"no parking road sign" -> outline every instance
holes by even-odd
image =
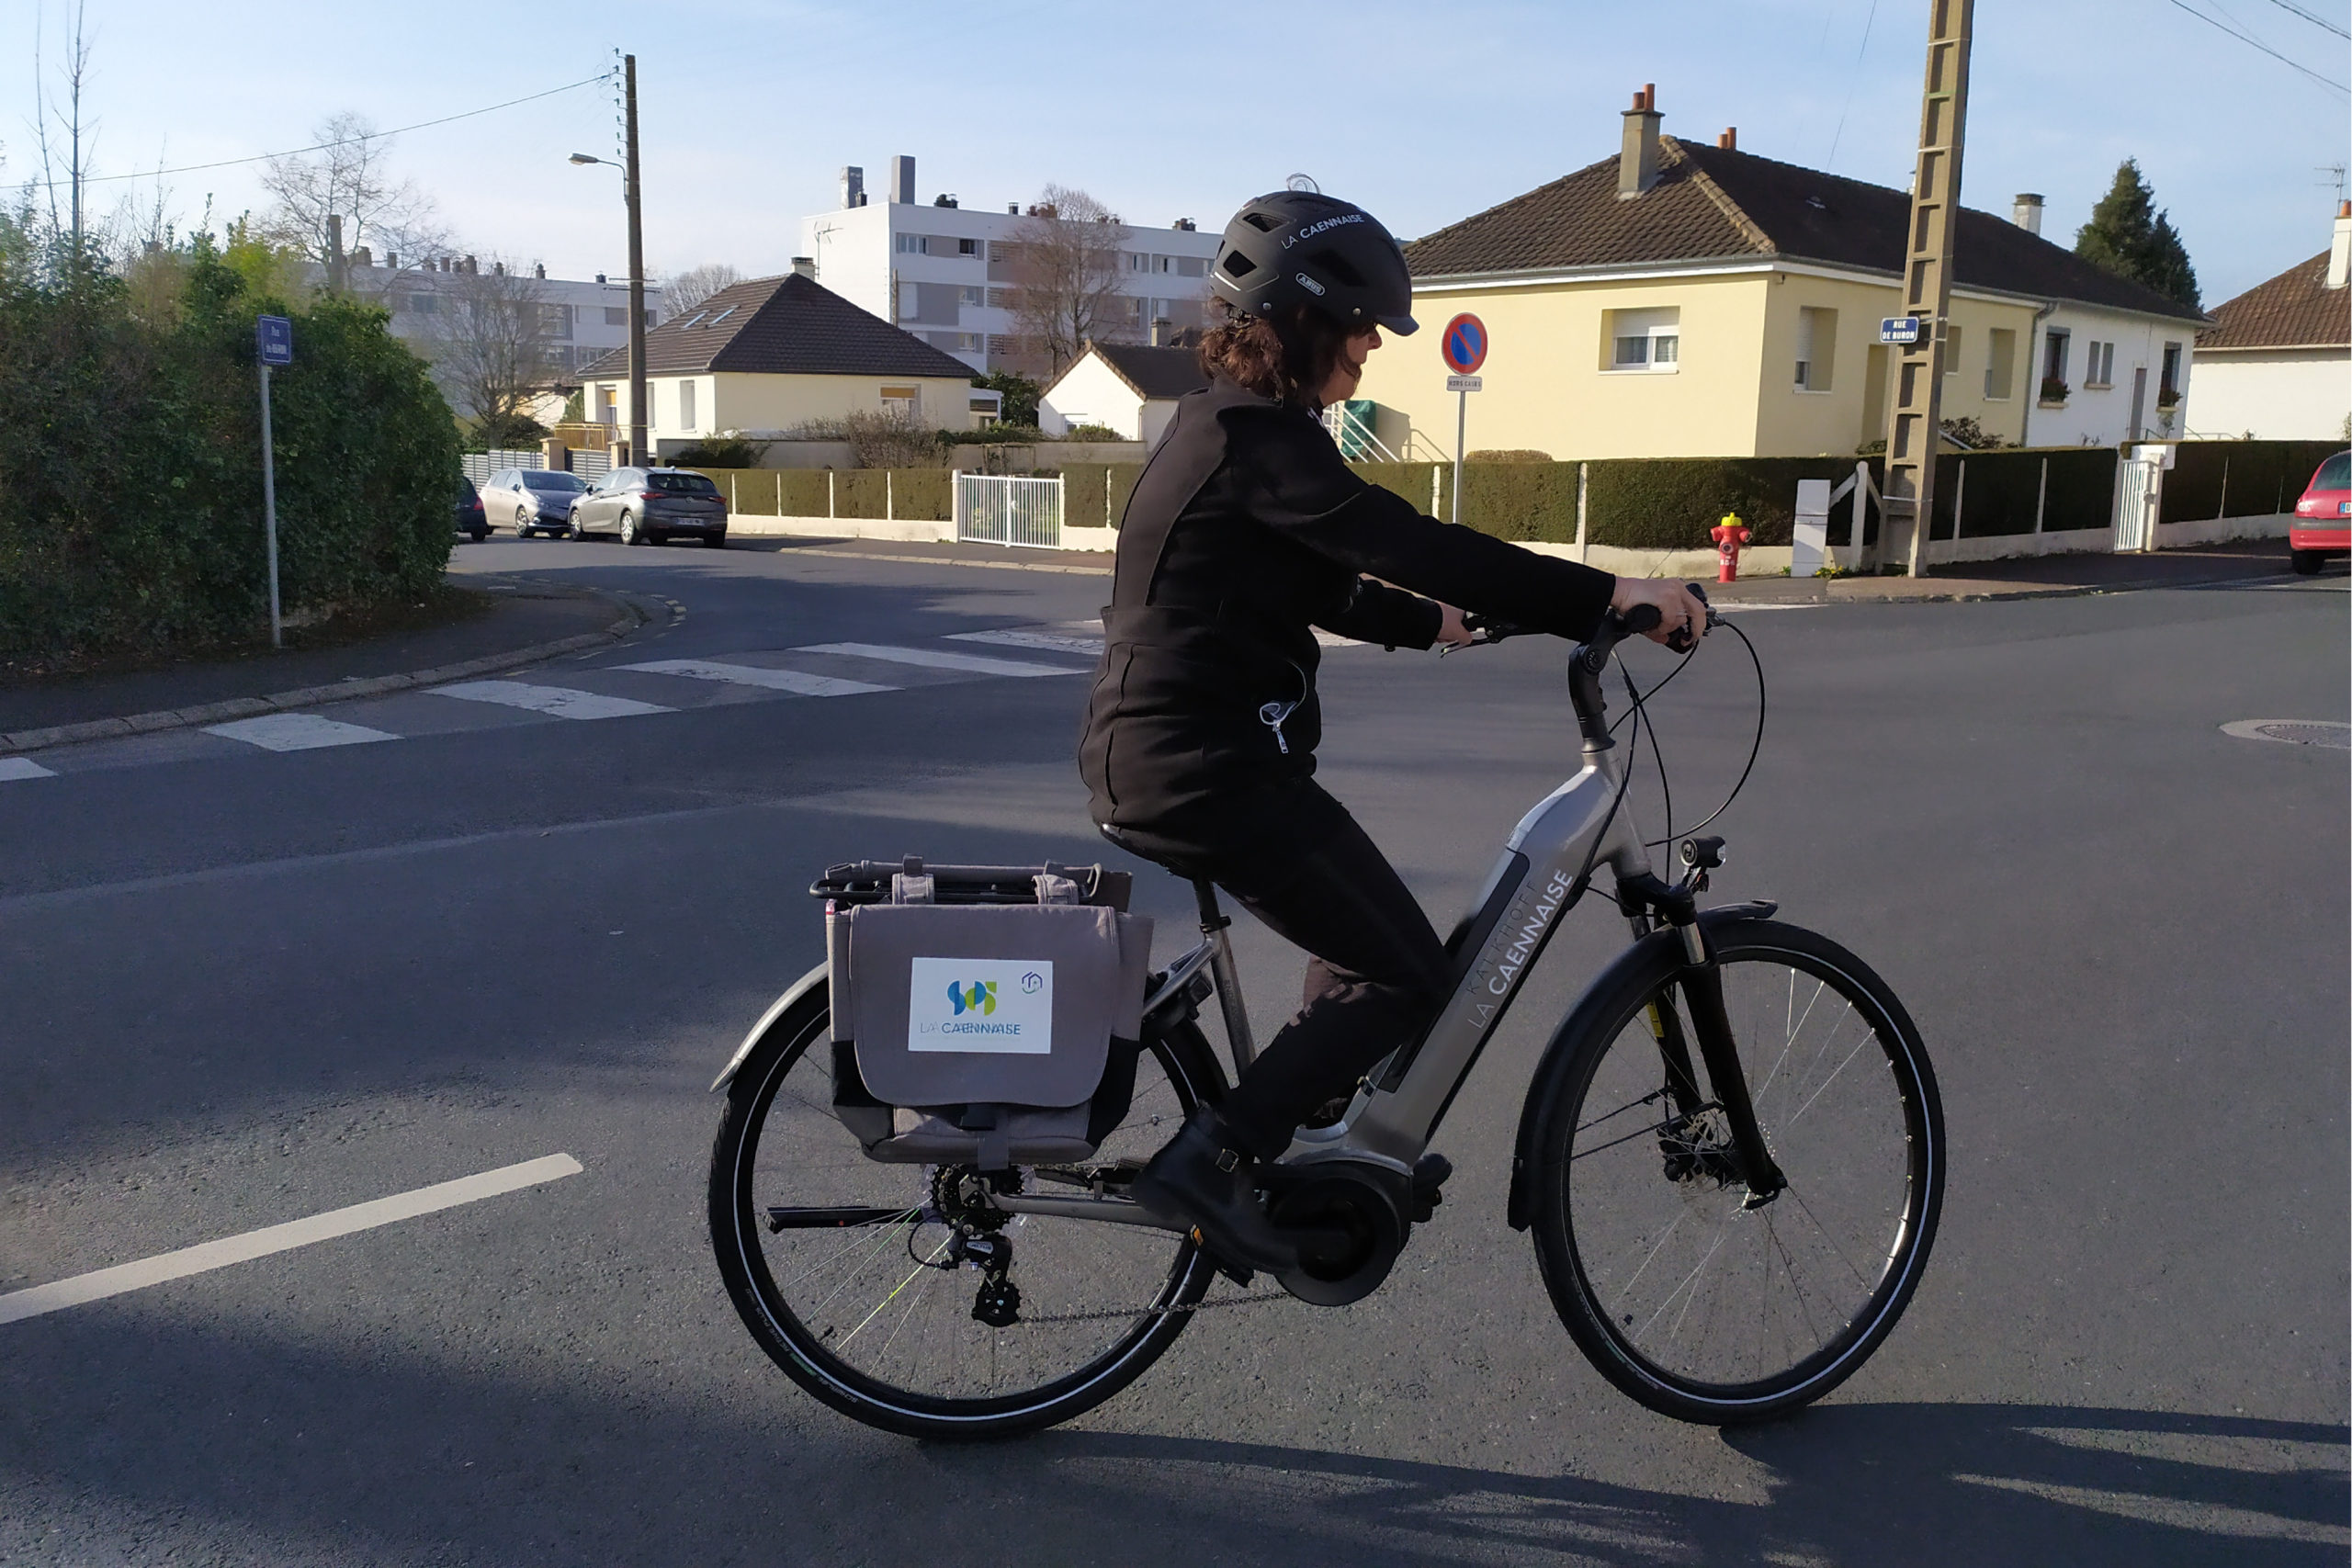
[[[1470,376],[1478,370],[1487,354],[1488,344],[1487,332],[1478,316],[1465,312],[1456,315],[1447,323],[1441,339],[1442,355],[1447,367],[1457,376]]]

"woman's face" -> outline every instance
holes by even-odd
[[[1319,400],[1323,406],[1329,407],[1353,397],[1360,384],[1364,363],[1370,353],[1381,346],[1382,339],[1377,328],[1369,326],[1345,338],[1330,377],[1322,389]]]

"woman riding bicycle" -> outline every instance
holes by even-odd
[[[1091,691],[1080,759],[1095,819],[1118,844],[1187,876],[1215,881],[1274,931],[1311,954],[1300,1010],[1278,1032],[1220,1106],[1201,1110],[1136,1179],[1137,1201],[1192,1222],[1228,1261],[1281,1271],[1296,1255],[1256,1201],[1252,1162],[1278,1158],[1300,1124],[1426,1025],[1453,986],[1443,945],[1410,891],[1343,807],[1315,783],[1317,628],[1391,647],[1466,643],[1464,610],[1576,639],[1589,636],[1606,610],[1657,605],[1659,641],[1704,634],[1705,608],[1680,582],[1619,578],[1437,521],[1351,472],[1317,418],[1323,407],[1352,396],[1381,331],[1412,333],[1410,272],[1394,237],[1361,208],[1313,192],[1280,192],[1249,202],[1227,227],[1210,281],[1229,319],[1205,335],[1200,355],[1211,385],[1187,396],[1139,479],[1122,522],[1102,665]]]

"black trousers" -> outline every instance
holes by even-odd
[[[1211,879],[1277,934],[1309,953],[1300,1009],[1267,1043],[1220,1111],[1236,1140],[1259,1159],[1272,1159],[1286,1149],[1297,1126],[1326,1102],[1351,1090],[1364,1072],[1428,1023],[1452,989],[1451,964],[1426,915],[1388,862],[1343,807],[1316,784],[1303,780],[1236,795],[1148,829],[1120,828],[1117,841],[1187,877]]]

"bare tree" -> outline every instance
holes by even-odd
[[[317,150],[269,160],[261,181],[276,202],[260,225],[266,239],[291,247],[321,265],[331,262],[330,217],[341,217],[345,251],[364,243],[379,249],[419,254],[446,247],[447,238],[434,220],[432,202],[409,180],[395,181],[386,164],[390,143],[365,116],[346,111],[330,117],[313,128]]]
[[[742,280],[742,275],[733,265],[724,263],[706,263],[692,268],[663,277],[661,282],[662,303],[671,317],[681,315],[714,294]]]
[[[1048,377],[1057,375],[1081,354],[1088,341],[1115,341],[1135,335],[1122,308],[1118,284],[1124,246],[1131,233],[1115,214],[1083,190],[1050,185],[1012,231],[1011,277],[1014,289],[1013,318],[1029,353],[1021,357],[1037,360]]]
[[[532,402],[551,389],[557,378],[544,289],[537,279],[494,262],[490,269],[424,273],[417,281],[429,283],[435,303],[424,338],[436,376],[477,435],[492,446],[512,445],[542,432],[530,412]]]

